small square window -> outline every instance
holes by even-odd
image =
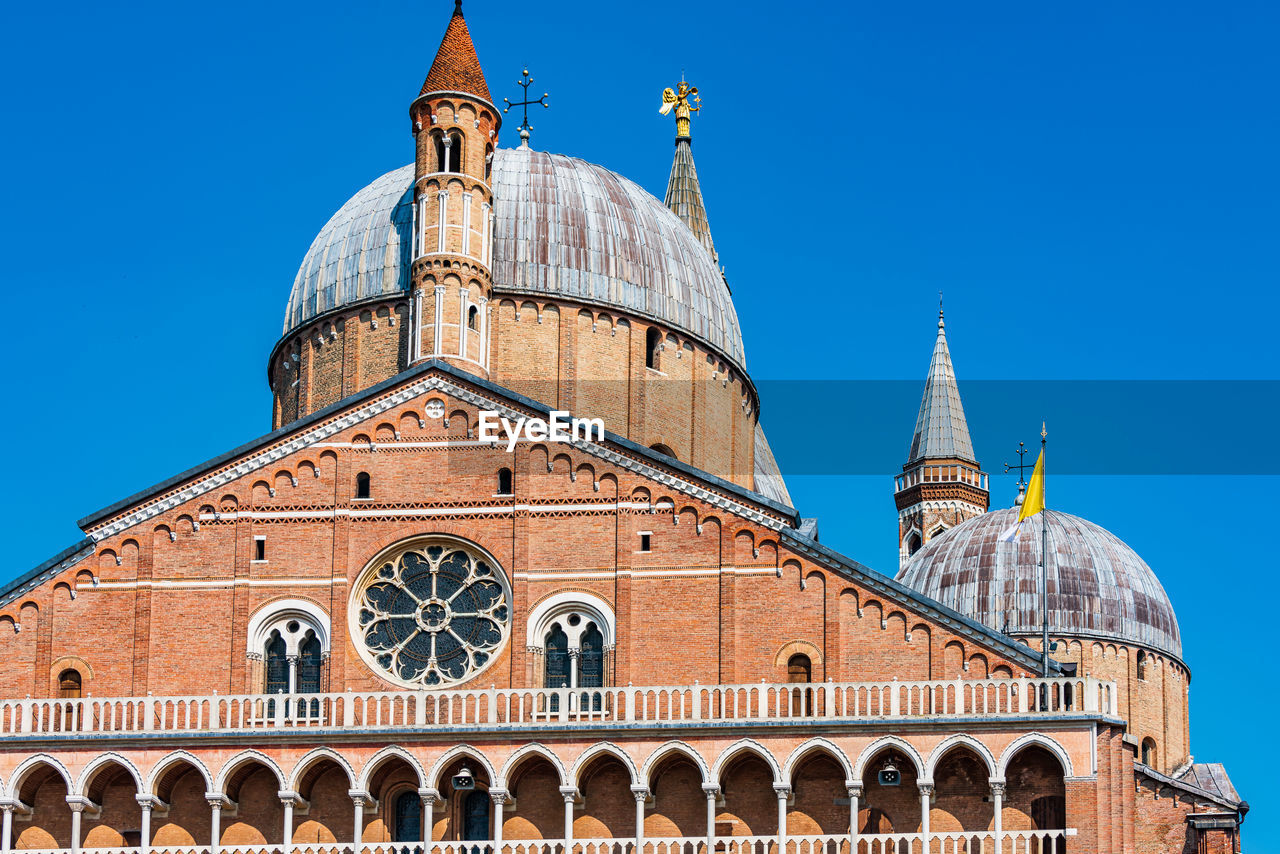
[[[651,552],[651,533],[640,533],[640,552]]]

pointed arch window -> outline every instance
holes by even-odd
[[[571,671],[568,647],[568,636],[557,623],[545,637],[545,651],[544,686],[555,689],[571,685]],[[559,711],[559,695],[550,696],[549,711]]]
[[[268,694],[276,694],[289,693],[289,665],[287,655],[287,646],[285,641],[278,632],[273,632],[271,638],[266,645],[264,653],[265,669],[265,680],[264,691]]]

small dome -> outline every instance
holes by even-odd
[[[495,203],[495,233],[492,278],[497,291],[567,298],[650,318],[693,337],[743,367],[745,359],[738,321],[727,287],[717,265],[695,235],[663,203],[625,177],[579,159],[521,148],[497,150],[492,174]],[[285,336],[328,310],[376,297],[408,291],[412,236],[412,185],[414,170],[411,165],[385,174],[353,196],[320,231],[303,260],[290,295],[284,326]]]
[[[1172,606],[1154,572],[1134,551],[1112,533],[1084,519],[1056,511],[1046,511],[1050,558],[1048,600],[1050,633],[1058,636],[1104,638],[1138,645],[1181,657],[1180,633]],[[1001,543],[999,537],[1017,519],[1018,508],[1007,508],[975,517],[937,536],[916,553],[898,576],[898,581],[990,627],[1017,635],[1036,635],[1042,630],[1038,579],[1041,523],[1038,518],[1028,521],[1014,543]]]

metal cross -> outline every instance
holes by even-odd
[[[1024,472],[1026,468],[1033,468],[1035,464],[1027,464],[1025,461],[1025,455],[1030,452],[1025,446],[1025,442],[1020,442],[1016,452],[1019,458],[1019,462],[1015,464],[1004,463],[1004,473],[1008,473],[1015,469],[1019,471],[1019,480],[1018,484],[1020,492],[1024,489],[1026,485]]]
[[[540,104],[545,108],[549,107],[548,100],[549,96],[546,92],[537,100],[528,98],[528,89],[533,81],[527,68],[522,71],[522,78],[516,82],[523,88],[524,100],[512,102],[504,97],[505,106],[503,111],[505,115],[512,107],[519,106],[523,108],[523,119],[519,129],[521,139],[527,142],[532,127],[528,122],[528,106]]]

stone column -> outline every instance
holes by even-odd
[[[919,782],[918,786],[921,802],[921,830],[925,851],[929,851],[930,825],[930,811],[931,801],[934,791],[934,784],[930,782]]]
[[[83,796],[70,795],[66,797],[66,801],[71,811],[71,850],[74,854],[78,854],[81,846],[81,836],[82,814],[88,808],[92,813],[93,804],[88,798]]]
[[[707,800],[706,806],[707,836],[707,854],[713,854],[715,843],[715,828],[716,802],[720,791],[718,785],[704,783],[702,787]]]
[[[141,854],[149,854],[151,846],[151,822],[153,811],[160,811],[167,810],[167,805],[154,796],[147,794],[138,794],[135,798],[141,809],[141,826],[139,843]]]
[[[791,786],[784,783],[774,783],[773,787],[777,798],[777,834],[778,854],[785,854],[787,833],[787,810],[788,800],[791,794]]]
[[[354,808],[353,831],[353,848],[354,854],[361,854],[363,844],[362,839],[363,832],[364,810],[366,803],[373,804],[373,799],[369,793],[361,790],[349,790],[348,794],[352,799]]]
[[[859,830],[858,825],[858,819],[860,808],[860,799],[863,793],[862,783],[847,785],[847,792],[850,802],[850,821],[849,826],[850,854],[856,854],[857,839]]]
[[[220,847],[221,825],[221,814],[224,806],[230,806],[231,802],[226,796],[218,793],[206,793],[206,798],[211,810],[210,854],[218,854]]]
[[[492,837],[494,841],[494,848],[495,854],[500,854],[501,845],[503,838],[504,807],[508,796],[507,790],[499,788],[490,788],[489,793],[494,805],[493,818],[493,830]]]
[[[435,804],[441,800],[440,794],[436,789],[428,788],[423,788],[418,790],[423,806],[423,824],[421,833],[424,850],[424,854],[429,854],[433,842],[434,812]]]
[[[290,854],[293,840],[294,822],[294,805],[305,807],[306,803],[296,791],[285,791],[277,792],[283,807],[283,823],[282,842],[283,854]]]
[[[564,800],[564,837],[565,853],[569,854],[573,837],[573,815],[574,805],[579,793],[577,787],[560,787],[560,792]]]
[[[635,800],[635,849],[634,854],[641,854],[643,848],[644,834],[644,816],[646,802],[650,794],[649,789],[645,786],[631,785],[631,791]]]
[[[13,814],[17,805],[16,801],[6,801],[0,804],[0,808],[3,812],[2,823],[0,827],[0,854],[8,854],[11,848],[12,836],[12,826]]]
[[[996,854],[1000,854],[1003,840],[1003,824],[1002,820],[1003,800],[1006,793],[1006,781],[1001,778],[992,778],[990,782],[993,810],[993,829],[994,845]]]

